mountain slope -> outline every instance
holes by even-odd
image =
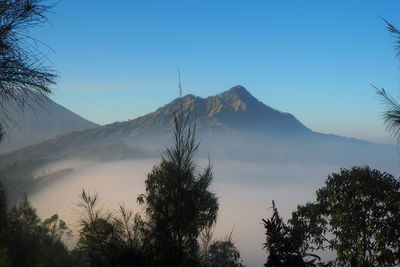
[[[192,117],[197,123],[199,130],[210,132],[216,132],[223,130],[227,131],[248,129],[265,131],[269,133],[285,134],[304,133],[311,133],[311,131],[299,122],[293,115],[275,110],[267,106],[255,98],[242,86],[236,86],[225,92],[205,99],[191,95],[186,95],[181,99],[177,99],[153,112],[133,120],[122,122],[118,122],[93,129],[89,131],[82,132],[83,137],[88,135],[86,142],[109,141],[133,138],[138,138],[150,135],[155,136],[170,134],[171,121],[173,111],[177,109],[182,101],[184,113],[191,109]]]
[[[4,153],[34,144],[56,136],[64,134],[68,132],[98,127],[98,125],[83,118],[58,104],[51,100],[49,100],[39,105],[36,103],[26,103],[30,107],[25,109],[24,112],[15,110],[10,116],[13,122],[9,129],[9,133],[0,145],[0,153]]]
[[[206,98],[202,98],[189,95],[176,99],[153,112],[130,121],[112,123],[108,125],[67,133],[26,148],[0,156],[0,165],[8,161],[36,159],[56,160],[68,157],[95,157],[109,160],[123,157],[151,155],[158,155],[158,151],[172,138],[172,113],[182,105],[184,112],[191,110],[193,119],[197,124],[197,135],[205,147],[210,143],[233,144],[240,150],[253,150],[253,144],[260,147],[264,150],[265,146],[284,151],[301,149],[312,152],[309,142],[323,147],[335,143],[340,146],[355,145],[376,145],[368,142],[331,135],[322,134],[314,132],[305,126],[289,113],[284,113],[269,107],[256,99],[243,86],[236,86],[218,95]],[[382,147],[389,147],[391,146],[378,145]]]
[[[205,98],[189,95],[177,99],[153,112],[136,119],[68,133],[13,152],[0,155],[0,175],[12,189],[15,199],[24,191],[29,190],[37,184],[32,175],[35,170],[55,161],[78,158],[107,161],[131,158],[159,157],[159,151],[172,141],[172,113],[181,106],[186,114],[191,109],[193,119],[197,125],[197,138],[201,142],[200,156],[207,156],[209,152],[213,159],[267,162],[304,164],[334,164],[339,166],[362,165],[366,164],[389,171],[390,167],[397,166],[397,152],[395,146],[381,145],[359,140],[337,136],[317,133],[306,127],[291,114],[278,111],[260,102],[241,86],[236,86],[216,96]]]

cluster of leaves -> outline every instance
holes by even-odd
[[[59,219],[56,214],[43,221],[39,219],[34,208],[33,209],[25,196],[18,204],[8,211],[6,205],[5,192],[1,186],[0,196],[1,200],[0,205],[0,266],[8,267],[21,266],[63,266],[67,267],[74,266],[70,253],[62,241],[63,236],[70,236],[70,231],[65,222]]]
[[[145,254],[145,246],[142,235],[143,223],[139,215],[135,215],[123,206],[120,206],[118,216],[112,213],[99,206],[98,195],[89,195],[87,192],[83,191],[80,197],[80,201],[78,205],[81,209],[79,238],[75,252],[80,256],[80,266],[132,266],[133,263],[137,266],[148,266],[148,260]]]
[[[199,251],[199,258],[200,266],[211,267],[220,267],[227,266],[236,267],[240,267],[244,266],[240,257],[240,254],[234,243],[232,239],[232,235],[233,229],[231,232],[224,240],[217,240],[213,239],[213,233],[212,228],[206,228],[201,234],[199,241],[200,250]]]
[[[315,244],[315,249],[323,249],[327,248],[336,251],[338,264],[349,264],[353,266],[392,266],[400,263],[400,181],[389,174],[365,167],[354,167],[350,169],[341,169],[340,173],[329,175],[324,187],[317,191],[317,201],[299,207],[295,214],[303,222],[308,233],[310,242]]]
[[[269,252],[267,263],[264,265],[268,267],[289,266],[315,266],[315,261],[321,259],[316,255],[308,253],[308,244],[306,241],[306,234],[303,230],[302,225],[298,223],[298,221],[285,224],[282,218],[279,214],[274,201],[272,202],[273,213],[271,218],[266,220],[262,218],[267,237],[263,247]]]
[[[117,214],[107,211],[100,203],[97,195],[89,195],[87,192],[83,191],[80,197],[79,207],[81,208],[79,240],[76,248],[73,252],[74,259],[77,266],[164,266],[175,266],[170,262],[177,262],[176,255],[172,254],[162,257],[156,254],[156,249],[165,250],[171,250],[175,248],[156,246],[151,242],[152,237],[149,232],[149,227],[152,223],[142,218],[139,214],[134,214],[121,205]],[[224,240],[217,240],[213,239],[211,227],[205,229],[196,241],[196,245],[199,249],[195,251],[184,251],[183,260],[185,267],[188,259],[192,260],[190,265],[202,267],[224,267],[222,266],[243,267],[239,252],[233,243],[231,234]],[[160,231],[165,231],[165,229],[160,229]],[[165,244],[165,246],[170,246],[170,244]],[[162,234],[166,236],[167,232]]]
[[[271,219],[264,221],[267,237],[266,248],[270,252],[266,266],[283,266],[278,264],[290,262],[293,258],[299,262],[306,256],[311,256],[305,251],[316,251],[327,250],[336,252],[336,258],[334,263],[340,266],[396,266],[400,263],[400,181],[391,175],[368,167],[354,167],[350,169],[341,169],[340,173],[334,173],[329,175],[324,186],[316,192],[316,201],[299,206],[293,214],[288,226],[284,224],[274,206],[274,213]],[[314,262],[303,262],[307,264],[314,264]],[[298,264],[295,266],[308,266]]]

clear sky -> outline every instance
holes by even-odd
[[[154,110],[177,96],[177,67],[181,69],[184,92],[200,96],[214,95],[238,84],[245,86],[253,95],[266,104],[294,115],[307,126],[317,131],[387,143],[392,141],[384,130],[380,115],[382,108],[371,84],[388,89],[395,95],[400,95],[400,60],[396,59],[393,50],[393,41],[379,15],[400,27],[400,1],[378,0],[341,1],[305,0],[246,1],[242,0],[216,1],[164,1],[144,1],[60,0],[50,16],[50,23],[34,31],[33,35],[54,49],[49,56],[60,76],[53,98],[57,102],[88,119],[101,124],[131,119]]]

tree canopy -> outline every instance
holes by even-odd
[[[341,169],[339,173],[334,173],[328,176],[324,187],[318,190],[316,201],[298,207],[293,216],[302,227],[307,234],[307,239],[310,244],[314,245],[313,249],[330,249],[335,251],[337,255],[337,263],[344,266],[394,266],[400,262],[400,181],[390,174],[366,167],[354,167],[350,169]]]
[[[26,195],[18,204],[5,214],[7,222],[7,224],[0,229],[0,266],[8,267],[31,266],[63,266],[68,267],[73,266],[70,253],[61,239],[64,234],[69,234],[70,232],[64,221],[60,220],[56,214],[43,221],[38,216],[35,209],[30,204]]]
[[[285,223],[279,213],[273,200],[272,205],[273,213],[270,219],[262,219],[266,233],[266,242],[264,243],[264,247],[269,253],[265,267],[302,266],[317,266],[313,263],[320,259],[318,256],[308,253],[308,244],[306,238],[306,233],[301,224],[297,223],[294,219],[288,224]]]
[[[198,147],[195,137],[195,125],[190,123],[190,114],[184,115],[182,108],[173,114],[174,142],[172,146],[167,148],[163,155],[161,163],[152,169],[145,182],[146,192],[138,197],[138,202],[145,205],[145,212],[148,220],[147,229],[147,243],[151,245],[152,254],[158,266],[187,266],[197,263],[198,238],[202,230],[213,225],[216,221],[218,208],[218,201],[214,193],[210,191],[210,186],[213,179],[212,169],[210,163],[202,172],[197,172],[193,157]]]

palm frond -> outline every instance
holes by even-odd
[[[398,29],[393,25],[386,20],[387,19],[382,18],[382,19],[386,24],[387,30],[392,34],[395,39],[395,43],[394,48],[397,57],[400,58],[400,30]]]
[[[376,93],[380,96],[382,104],[385,106],[385,110],[383,113],[383,119],[385,124],[386,130],[392,134],[396,138],[400,139],[400,103],[391,95],[383,88],[379,89],[377,87],[373,86],[376,90]]]

